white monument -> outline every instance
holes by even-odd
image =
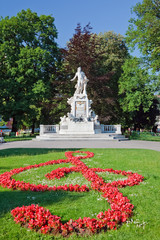
[[[74,77],[71,81],[77,80],[75,87],[76,89],[73,97],[69,98],[67,102],[71,107],[71,111],[65,116],[61,117],[60,124],[54,125],[40,125],[40,136],[35,137],[38,140],[53,140],[57,141],[66,140],[73,139],[71,140],[77,139],[84,140],[82,139],[93,140],[107,140],[120,139],[124,139],[124,136],[121,135],[121,125],[103,125],[98,121],[98,117],[91,108],[92,100],[88,99],[86,88],[89,81],[86,76],[84,72],[82,72],[81,67],[78,67],[77,71]]]
[[[67,114],[68,115],[61,118],[59,135],[60,134],[90,134],[101,133],[101,126],[98,120],[98,117],[91,108],[92,100],[89,100],[87,94],[86,89],[88,80],[85,74],[81,71],[81,67],[78,67],[77,71],[74,77],[74,78],[70,80],[73,81],[77,78],[77,83],[75,86],[76,89],[73,97],[72,97],[67,101],[70,106],[71,104],[71,112]]]

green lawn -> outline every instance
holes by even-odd
[[[73,235],[68,239],[105,239],[124,240],[133,239],[150,240],[160,240],[160,163],[160,152],[150,150],[120,149],[87,149],[96,155],[92,158],[82,160],[90,167],[111,168],[121,170],[137,172],[145,177],[144,181],[139,186],[127,187],[119,190],[129,198],[134,206],[133,216],[129,221],[118,228],[118,230],[113,230],[106,232],[102,232],[96,235],[82,237]],[[92,190],[86,193],[68,192],[59,191],[55,192],[43,192],[43,193],[15,191],[0,187],[0,239],[8,240],[57,239],[64,239],[60,236],[56,236],[43,235],[21,227],[14,222],[10,212],[14,207],[33,204],[38,204],[50,210],[51,213],[60,216],[64,222],[70,219],[77,219],[85,216],[94,218],[100,211],[104,211],[109,208],[109,204],[101,197],[101,194]],[[64,153],[69,150],[57,149],[8,149],[0,151],[0,174],[15,168],[24,167],[28,165],[64,158]],[[47,180],[44,175],[59,167],[71,166],[71,163],[47,166],[22,172],[12,178],[38,184],[39,183],[50,185],[76,184],[85,184],[90,186],[90,183],[79,173],[72,173],[59,180]],[[124,176],[105,173],[98,173],[107,181],[111,181],[119,179],[124,179]],[[85,151],[86,149],[79,149]]]
[[[160,134],[156,133],[158,134],[156,134],[152,132],[132,132],[132,133],[129,137],[130,140],[137,140],[152,141],[160,141]]]
[[[37,136],[32,136],[28,135],[24,136],[26,135],[21,136],[23,135],[19,136],[4,136],[4,140],[5,142],[20,141],[31,140],[35,137]]]

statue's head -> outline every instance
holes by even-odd
[[[81,71],[81,67],[78,67],[77,70],[80,71]]]

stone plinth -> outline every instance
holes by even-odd
[[[87,95],[86,93],[84,94],[80,93],[80,94],[75,93],[74,96],[69,99],[68,100],[68,104],[72,105],[71,106],[71,112],[67,114],[67,117],[65,116],[61,118],[59,135],[60,134],[90,134],[101,133],[101,128],[100,124],[98,120],[98,117],[91,108],[92,100],[89,100]]]
[[[68,99],[67,103],[71,105],[71,112],[68,114],[70,118],[74,119],[75,118],[79,119],[81,118],[85,120],[86,119],[90,117],[92,117],[91,114],[91,107],[92,101],[88,99],[87,94],[74,94],[74,96],[69,99]]]
[[[95,133],[94,128],[94,122],[78,122],[68,121],[68,124],[66,125],[60,125],[60,129],[59,134],[93,134]]]

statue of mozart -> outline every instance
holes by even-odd
[[[87,82],[89,81],[86,76],[84,72],[82,70],[81,72],[81,67],[79,67],[78,66],[77,71],[73,79],[69,80],[72,81],[73,81],[77,78],[78,78],[77,83],[75,86],[76,89],[75,94],[87,94],[86,91]]]

